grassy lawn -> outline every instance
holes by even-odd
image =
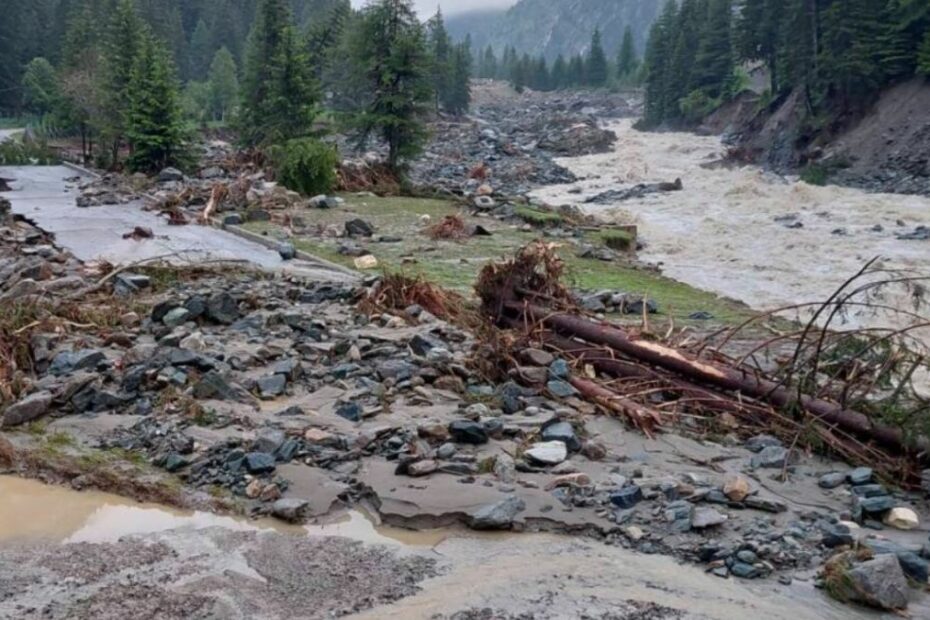
[[[346,205],[332,210],[303,210],[298,214],[306,225],[306,232],[290,240],[300,249],[336,263],[352,267],[354,259],[338,253],[339,245],[349,240],[322,237],[317,232],[330,225],[341,228],[349,219],[362,218],[374,226],[377,235],[402,238],[400,243],[385,243],[356,239],[351,241],[366,249],[378,259],[381,268],[414,276],[421,276],[445,287],[469,293],[480,269],[489,261],[506,258],[523,245],[540,238],[562,245],[561,255],[566,262],[573,287],[589,291],[610,290],[641,294],[658,301],[663,315],[671,315],[677,321],[685,321],[690,314],[699,311],[709,312],[722,322],[741,321],[751,312],[743,306],[670,279],[650,270],[619,261],[609,262],[577,257],[576,243],[584,242],[602,246],[610,236],[602,231],[588,233],[586,238],[564,239],[544,237],[542,229],[522,230],[522,226],[498,221],[493,218],[469,217],[453,203],[443,200],[345,195]],[[494,234],[488,237],[478,236],[462,240],[433,240],[423,233],[422,216],[428,215],[435,224],[445,216],[456,213],[462,215],[468,223],[480,224]],[[244,226],[251,231],[282,239],[286,234],[283,227],[270,222],[251,222]],[[529,213],[526,219],[537,220],[536,213]],[[546,213],[546,219],[559,217]]]

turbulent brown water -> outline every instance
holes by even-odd
[[[535,195],[553,204],[572,204],[605,191],[639,184],[682,179],[685,191],[655,194],[610,205],[581,205],[587,210],[638,225],[646,247],[640,256],[646,261],[661,265],[664,273],[677,280],[744,302],[756,309],[765,310],[824,300],[844,281],[874,257],[881,257],[881,266],[923,276],[930,275],[930,241],[900,241],[896,236],[930,223],[930,199],[924,197],[871,193],[835,186],[820,187],[770,174],[755,166],[735,167],[707,166],[721,159],[725,149],[717,137],[678,133],[647,133],[634,130],[630,119],[610,124],[619,138],[612,153],[559,160],[582,180],[576,184],[543,188]],[[848,326],[899,326],[901,318],[861,311],[848,315]],[[911,291],[897,290],[886,293],[893,306],[913,310]],[[793,215],[804,227],[792,229],[774,219]]]

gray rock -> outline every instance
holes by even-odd
[[[820,527],[823,534],[821,543],[826,547],[833,548],[843,546],[850,546],[855,542],[855,538],[851,532],[848,526],[837,523],[823,523]]]
[[[850,484],[855,485],[862,485],[871,482],[874,474],[872,469],[867,467],[859,467],[849,471],[846,477]]]
[[[339,405],[335,411],[337,415],[351,422],[361,422],[364,412],[362,406],[355,402],[347,402]]]
[[[62,352],[56,355],[49,368],[49,373],[56,375],[68,374],[78,370],[94,370],[102,362],[106,359],[103,353],[97,350],[89,349],[83,349],[75,352],[69,351]]]
[[[510,496],[499,502],[484,507],[471,514],[469,523],[470,527],[477,530],[501,530],[510,529],[516,516],[525,509],[525,502],[517,496]]]
[[[260,398],[267,400],[276,398],[284,394],[287,382],[287,376],[280,374],[269,375],[258,380],[257,385]]]
[[[544,465],[556,465],[566,460],[568,453],[565,443],[558,441],[551,441],[533,444],[529,449],[524,452],[524,455],[533,462]]]
[[[457,420],[449,424],[449,431],[452,437],[456,442],[477,445],[488,443],[488,436],[482,424],[468,420]]]
[[[778,439],[769,435],[762,434],[753,437],[746,441],[745,445],[746,449],[752,452],[757,453],[761,452],[764,448],[771,447],[782,447],[782,442]]]
[[[501,453],[496,457],[494,467],[494,473],[500,482],[507,484],[512,484],[516,479],[516,472],[515,463],[512,457],[505,453]]]
[[[238,226],[243,223],[242,216],[238,213],[232,213],[224,215],[222,222],[224,226]]]
[[[834,489],[845,483],[847,475],[840,472],[831,472],[820,477],[818,484],[821,488],[828,489]]]
[[[623,509],[627,509],[632,508],[643,500],[643,496],[642,489],[636,485],[631,485],[622,488],[610,494],[609,498],[612,504],[617,507]]]
[[[374,229],[371,224],[359,218],[358,218],[345,222],[345,228],[346,234],[350,237],[372,237],[374,233]]]
[[[761,571],[754,566],[741,562],[735,562],[730,568],[730,572],[736,577],[744,579],[754,579],[761,576]]]
[[[445,443],[440,445],[436,452],[437,457],[441,459],[446,460],[451,458],[455,455],[457,451],[457,447],[452,443]]]
[[[3,412],[2,424],[0,424],[3,428],[8,428],[26,423],[34,420],[44,415],[48,410],[52,401],[52,395],[47,392],[39,392],[34,394],[30,395],[11,405]]]
[[[284,431],[277,429],[263,429],[258,435],[252,445],[252,451],[273,454],[280,448],[287,438]]]
[[[202,399],[209,399],[224,400],[240,402],[248,402],[251,400],[247,393],[239,386],[232,384],[215,371],[210,371],[203,376],[193,387],[193,394],[195,398]]]
[[[276,466],[276,459],[270,454],[262,452],[251,452],[245,455],[245,465],[248,472],[252,474],[258,474],[269,473],[275,470]]]
[[[692,520],[692,527],[698,529],[704,529],[721,525],[728,520],[728,516],[708,507],[698,507],[693,511]]]
[[[213,295],[207,300],[206,309],[206,316],[213,321],[222,324],[233,324],[240,316],[238,305],[235,300],[230,294],[224,292]]]
[[[581,443],[576,434],[573,426],[567,422],[558,422],[545,426],[542,431],[541,436],[543,440],[548,442],[555,441],[560,441],[564,443],[569,451],[576,452],[581,449]]]
[[[163,318],[162,321],[165,326],[172,328],[183,324],[191,318],[191,313],[186,308],[181,307],[170,310]]]
[[[172,167],[167,167],[158,174],[157,180],[159,183],[174,182],[179,182],[184,180],[184,173],[177,169]]]
[[[749,495],[744,501],[745,506],[754,509],[772,513],[784,513],[788,508],[786,503],[780,500],[753,495]]]
[[[274,502],[272,506],[272,514],[276,517],[284,521],[291,523],[299,523],[305,520],[309,506],[309,502],[305,500],[296,498],[283,498]]]
[[[182,469],[189,464],[188,460],[184,457],[177,453],[170,453],[165,460],[164,467],[166,471],[173,473]]]
[[[283,260],[287,261],[295,259],[297,255],[297,251],[293,243],[287,242],[283,242],[278,245],[277,250],[279,254]]]
[[[788,450],[780,446],[767,446],[750,459],[752,468],[782,468],[789,464],[790,460],[790,454]]]
[[[885,495],[886,496],[878,496],[863,498],[859,499],[858,505],[864,513],[874,515],[883,513],[895,508],[897,504],[893,497]]]
[[[383,380],[392,379],[396,381],[402,381],[411,378],[418,368],[407,361],[395,359],[391,359],[384,362],[378,366],[378,375]]]
[[[847,574],[852,586],[848,594],[859,602],[886,610],[901,610],[906,609],[908,602],[908,586],[906,577],[897,559],[890,555],[882,555],[852,568]]]
[[[577,395],[578,391],[568,382],[560,380],[552,380],[547,383],[547,390],[554,396],[558,398],[569,398]]]

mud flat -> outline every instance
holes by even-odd
[[[0,477],[4,505],[0,507],[0,616],[15,618],[157,618],[320,618],[349,615],[361,618],[565,618],[572,617],[741,619],[752,613],[769,619],[852,619],[878,617],[829,602],[808,584],[748,586],[718,579],[666,557],[637,554],[591,541],[551,535],[480,535],[451,529],[407,534],[374,525],[357,513],[331,525],[296,527],[269,521],[250,522],[201,513],[185,513],[153,505],[140,505],[103,493],[81,493],[14,478]]]

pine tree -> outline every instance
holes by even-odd
[[[717,98],[724,94],[725,88],[733,73],[733,57],[731,43],[731,35],[732,13],[730,0],[709,0],[707,7],[707,15],[701,30],[691,86],[701,90],[711,98]]]
[[[470,80],[472,69],[472,53],[466,42],[455,46],[452,54],[449,91],[443,102],[443,108],[451,114],[459,115],[468,111],[471,100]]]
[[[740,7],[735,37],[741,57],[747,60],[764,61],[770,72],[772,91],[777,93],[780,87],[777,62],[781,28],[784,18],[787,0],[742,0]]]
[[[608,76],[608,66],[607,59],[602,44],[602,37],[599,29],[596,29],[592,37],[590,48],[586,59],[585,68],[586,81],[588,85],[596,87],[601,87],[606,84]]]
[[[498,62],[493,48],[489,45],[486,49],[483,57],[481,77],[489,79],[495,79],[498,75]]]
[[[429,77],[429,61],[425,37],[410,0],[377,0],[365,6],[353,37],[353,62],[367,84],[367,100],[354,119],[363,142],[373,133],[379,134],[388,146],[388,165],[397,173],[402,173],[406,162],[420,153],[427,136],[424,117],[432,97]]]
[[[60,95],[58,77],[54,68],[48,60],[37,56],[26,65],[22,80],[23,104],[25,109],[38,114],[46,114],[53,111],[59,105]]]
[[[211,64],[208,81],[211,106],[211,114],[214,120],[226,120],[232,113],[239,95],[239,85],[235,61],[230,51],[224,46],[217,51]]]
[[[580,55],[576,55],[572,57],[569,65],[565,87],[580,86],[586,83],[586,75],[584,58]]]
[[[546,62],[545,57],[541,56],[537,58],[533,64],[532,77],[533,89],[541,91],[546,91],[551,90],[551,76]]]
[[[110,144],[111,152],[111,164],[115,166],[118,162],[120,146],[126,130],[130,105],[130,83],[135,61],[145,40],[149,34],[145,25],[137,14],[133,0],[118,0],[105,34],[103,45],[102,59],[103,65],[101,90],[104,95],[102,125],[103,134]]]
[[[189,77],[195,80],[203,79],[207,73],[210,61],[213,55],[212,46],[213,38],[205,21],[200,18],[192,35],[189,50],[189,64],[190,68]]]
[[[919,48],[917,59],[917,73],[929,77],[930,77],[930,30],[928,30]]]
[[[777,57],[777,71],[782,92],[801,85],[810,86],[816,80],[817,64],[816,43],[818,23],[817,0],[788,0],[779,38]]]
[[[566,87],[567,83],[568,66],[563,55],[559,54],[554,63],[551,71],[550,84],[552,89],[561,89]]]
[[[823,13],[822,46],[820,55],[821,75],[828,90],[839,97],[841,106],[855,105],[862,97],[874,92],[881,83],[882,79],[878,50],[878,36],[881,27],[880,20],[881,7],[873,0],[834,0],[833,4]]]
[[[628,82],[637,71],[639,62],[636,53],[632,31],[628,24],[625,29],[617,60],[617,76],[620,81]]]
[[[242,142],[248,146],[271,145],[286,139],[306,136],[310,131],[316,114],[319,95],[306,57],[298,45],[286,0],[261,0],[247,46],[239,123]]]
[[[149,33],[144,32],[139,41],[139,48],[130,73],[129,98],[126,133],[131,149],[128,166],[133,171],[154,172],[169,166],[179,165],[184,159],[183,154],[184,134],[175,73],[169,52],[162,43]]]
[[[453,98],[452,91],[454,87],[452,83],[451,74],[453,68],[452,45],[445,27],[441,9],[437,9],[437,13],[427,22],[427,33],[430,56],[430,72],[432,88],[435,95],[435,107],[438,112],[442,103]]]
[[[677,107],[677,102],[672,100],[672,93],[668,92],[668,84],[670,59],[673,51],[673,40],[674,30],[677,20],[678,8],[675,0],[670,0],[666,4],[660,17],[651,28],[644,60],[646,75],[646,98],[643,122],[648,128],[660,125]]]

